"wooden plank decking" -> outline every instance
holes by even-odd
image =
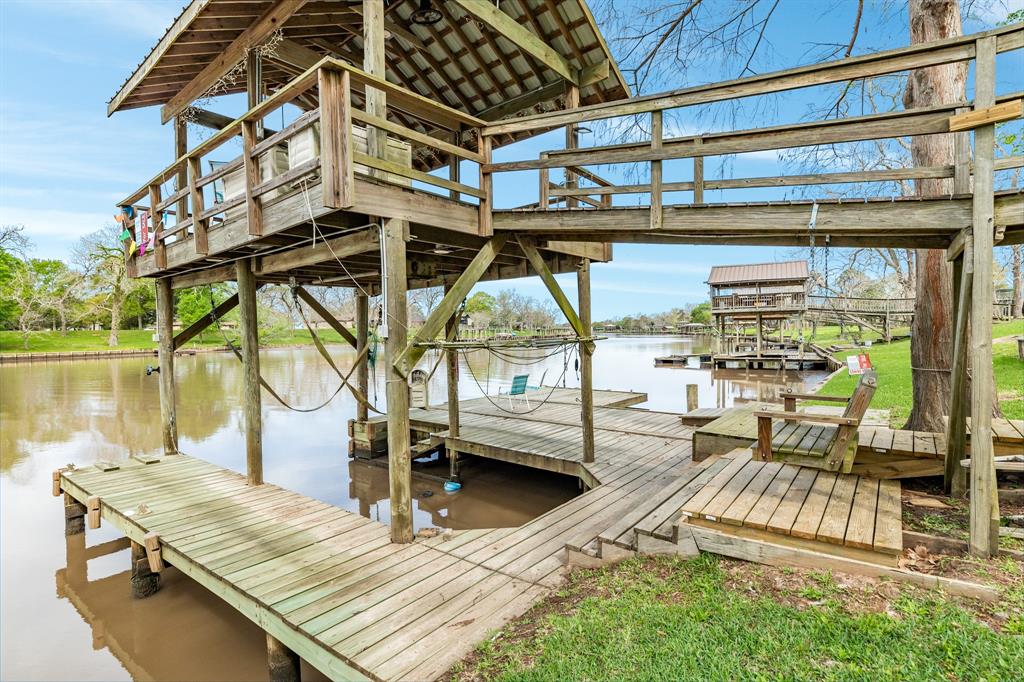
[[[106,471],[94,466],[61,473],[61,489],[80,503],[99,496],[102,517],[137,543],[149,532],[159,533],[162,554],[169,564],[202,584],[324,673],[340,679],[436,679],[490,633],[560,586],[567,564],[610,561],[633,552],[693,554],[737,532],[760,533],[811,560],[850,561],[851,570],[891,566],[901,539],[898,483],[828,473],[777,463],[752,462],[749,449],[695,463],[690,457],[692,428],[680,424],[679,415],[631,408],[595,408],[596,462],[583,464],[579,409],[568,393],[528,414],[508,415],[486,403],[467,401],[461,435],[445,444],[460,451],[580,476],[590,490],[519,527],[450,532],[404,545],[390,544],[387,526],[273,485],[247,486],[244,476],[181,454],[149,463],[131,458]]]

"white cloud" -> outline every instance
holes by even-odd
[[[25,224],[27,237],[34,240],[38,239],[57,240],[68,242],[77,241],[80,237],[102,228],[105,224],[113,222],[113,210],[109,214],[51,209],[34,209],[5,205],[0,207],[0,224]]]

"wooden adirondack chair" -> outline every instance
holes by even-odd
[[[862,375],[850,398],[788,392],[784,394],[784,411],[764,409],[756,413],[758,424],[758,439],[756,457],[763,461],[780,461],[832,471],[848,473],[852,468],[858,445],[858,428],[869,406],[877,385],[875,374],[869,370]],[[846,408],[842,416],[816,415],[796,411],[796,400],[812,400],[845,403]]]

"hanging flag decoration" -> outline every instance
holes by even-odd
[[[149,211],[144,211],[140,213],[139,221],[140,227],[141,240],[139,244],[139,255],[144,256],[149,243]]]

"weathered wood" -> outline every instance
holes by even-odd
[[[157,592],[160,586],[160,575],[152,570],[148,560],[146,547],[144,543],[133,540],[130,547],[131,567],[130,583],[131,587],[131,596],[136,599],[146,598]]]
[[[245,180],[245,200],[248,235],[257,237],[264,235],[263,203],[261,198],[253,191],[261,182],[260,160],[252,155],[252,149],[259,140],[258,121],[250,120],[242,122],[243,142],[243,160]]]
[[[162,560],[160,535],[156,531],[152,531],[145,534],[144,539],[144,544],[146,556],[150,571],[156,573],[160,573],[163,569],[164,565]]]
[[[87,516],[87,521],[89,529],[95,529],[100,527],[101,523],[100,505],[101,503],[99,496],[94,495],[88,497],[86,502]]]
[[[243,368],[243,389],[242,402],[244,421],[246,449],[246,474],[248,484],[254,486],[263,485],[261,398],[258,325],[256,295],[256,283],[249,259],[240,259],[235,263],[238,288],[241,338],[241,352]]]
[[[385,79],[385,45],[384,8],[383,3],[372,0],[363,0],[362,6],[363,24],[363,71],[381,79]],[[370,87],[365,90],[365,110],[369,115],[387,119],[387,92],[381,89]],[[369,126],[366,131],[368,156],[385,159],[387,147],[387,136],[386,131]],[[371,176],[385,178],[386,174],[371,170]]]
[[[951,117],[949,121],[949,130],[953,132],[975,129],[982,126],[1005,122],[1019,118],[1024,114],[1024,102],[1019,99],[978,109],[977,101],[974,110],[966,113],[959,113]]]
[[[663,169],[661,160],[652,160],[650,166],[651,189],[650,200],[650,224],[652,230],[660,230],[663,224]],[[661,111],[653,111],[651,115],[651,140],[650,147],[653,152],[659,152],[663,145],[663,116]]]
[[[166,244],[164,240],[166,231],[163,219],[163,211],[150,209],[150,217],[152,222],[151,227],[153,234],[154,245],[153,250],[155,264],[160,268],[166,268],[167,263]],[[150,205],[152,208],[160,204],[161,190],[159,185],[151,184],[148,189]],[[134,262],[139,258],[134,254],[129,254]],[[141,238],[141,234],[137,236]]]
[[[399,374],[404,377],[411,371],[426,350],[417,344],[433,340],[441,330],[446,322],[455,312],[477,282],[501,251],[509,236],[502,234],[493,237],[481,247],[470,263],[421,326],[407,348],[402,352],[396,351],[394,363]],[[401,269],[404,282],[405,264],[404,258],[397,266]]]
[[[178,454],[178,436],[176,416],[176,396],[174,351],[177,346],[173,335],[174,299],[170,277],[156,280],[157,299],[156,303],[158,346],[159,388],[161,429],[164,453],[168,455]]]
[[[359,291],[355,296],[356,328],[356,345],[357,355],[362,355],[369,342],[369,299],[365,292]],[[356,386],[362,395],[368,395],[369,387],[369,362],[362,361],[356,371]],[[358,401],[356,419],[365,422],[368,417],[368,406]]]
[[[491,163],[492,147],[492,140],[481,135],[479,139],[479,151],[482,157],[482,161],[479,168],[479,232],[481,236],[489,237],[493,235],[493,181],[491,172],[486,170],[486,165]]]
[[[300,682],[301,676],[300,657],[293,651],[268,632],[266,636],[268,665],[270,682]]]
[[[582,438],[582,454],[584,464],[595,461],[594,407],[593,392],[593,357],[594,345],[581,342],[579,346],[580,362],[581,410]],[[577,274],[579,317],[583,338],[592,338],[590,263],[589,259],[582,259]]]
[[[347,342],[353,349],[360,350],[360,347],[357,338],[329,311],[310,293],[300,286],[296,290],[296,294],[304,302],[325,322]]]
[[[321,113],[321,175],[324,206],[335,208],[349,208],[354,202],[354,181],[352,133],[352,116],[350,96],[350,74],[346,71],[341,72],[321,67],[318,77]]]
[[[996,554],[998,547],[999,512],[992,440],[992,397],[994,393],[992,355],[992,323],[991,306],[993,298],[992,270],[994,213],[993,186],[994,124],[988,124],[975,128],[974,187],[972,206],[974,275],[972,289],[971,336],[971,365],[973,373],[971,384],[971,454],[970,543],[971,553],[977,556],[990,557]],[[978,39],[975,78],[975,108],[991,107],[995,101],[996,37]]]
[[[517,235],[518,242],[535,272],[540,277],[561,311],[579,338],[584,339],[583,343],[589,346],[592,352],[594,344],[568,299],[559,285],[531,239]]]
[[[564,79],[574,84],[580,84],[579,73],[551,46],[545,40],[531,32],[494,5],[482,0],[453,0],[460,8],[486,25],[492,30],[518,47],[526,54],[548,67]]]
[[[210,220],[201,217],[205,210],[205,203],[202,189],[196,182],[202,176],[201,167],[201,158],[191,156],[188,160],[188,189],[191,202],[193,233],[193,247],[196,255],[207,255],[209,251],[208,230]]]
[[[277,30],[296,12],[304,5],[307,0],[276,0],[246,30],[235,39],[188,83],[175,94],[161,109],[161,121],[165,123],[188,106],[194,100],[199,98],[222,76],[236,64],[245,58],[250,49],[256,47]]]
[[[944,488],[947,493],[962,496],[966,494],[966,472],[959,463],[966,451],[967,366],[973,279],[973,246],[967,246],[953,262],[954,310],[954,345],[951,365],[951,385],[949,415],[946,425],[946,440],[947,446],[944,469]],[[968,234],[967,243],[972,244],[973,238]]]
[[[698,204],[704,203],[704,192],[705,188],[704,171],[704,156],[693,156],[693,203]],[[702,138],[698,137],[695,142],[699,146],[702,142]]]
[[[327,239],[319,239],[307,246],[300,246],[259,258],[255,274],[262,275],[292,270],[330,261],[334,261],[377,250],[379,246],[379,230],[373,225],[364,230]]]
[[[405,359],[412,346],[407,344],[408,326],[405,261],[408,224],[402,220],[386,219],[383,226],[384,238],[382,244],[385,262],[385,323],[387,331],[385,338],[385,374],[387,403],[389,492],[391,521],[390,526],[392,542],[408,543],[413,541],[409,412],[409,391],[406,379],[413,364]]]

